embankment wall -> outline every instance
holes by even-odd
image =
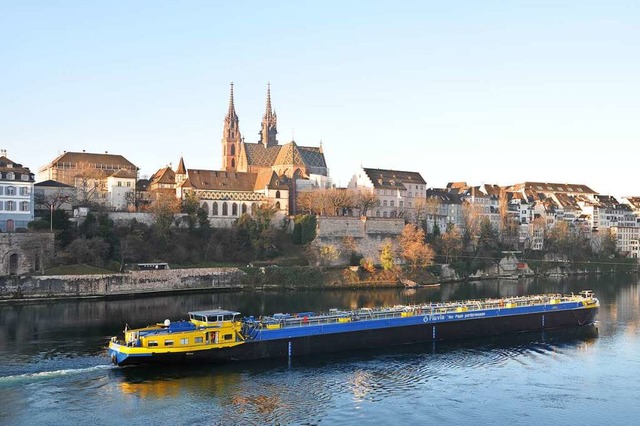
[[[95,297],[105,297],[189,290],[222,290],[242,287],[241,280],[245,273],[237,268],[201,268],[152,271],[135,271],[124,273],[97,275],[32,276],[28,277],[9,276],[0,278],[0,300],[62,298]]]

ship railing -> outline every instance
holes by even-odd
[[[566,302],[590,300],[594,298],[591,293],[588,298],[580,295],[547,294],[549,295],[520,296],[497,299],[471,300],[463,302],[451,302],[429,303],[414,305],[396,305],[392,307],[373,308],[365,308],[349,311],[344,311],[333,309],[325,314],[314,314],[309,312],[303,314],[276,314],[270,317],[264,317],[257,319],[245,320],[245,324],[248,328],[245,336],[253,336],[254,330],[331,324],[370,319],[379,320],[426,314],[444,314],[493,309],[504,309],[517,307],[536,306]]]

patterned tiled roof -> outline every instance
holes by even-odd
[[[282,146],[278,145],[267,147],[259,143],[244,143],[244,151],[246,154],[248,165],[271,167],[274,165]]]
[[[414,172],[390,170],[381,169],[363,168],[364,173],[365,172],[376,189],[406,189],[405,184],[426,184],[426,182],[418,172]]]

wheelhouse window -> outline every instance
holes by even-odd
[[[147,343],[147,346],[150,347],[157,347],[158,345],[158,341],[153,340],[149,340]]]
[[[189,339],[187,338],[181,338],[180,340],[180,344],[183,345],[188,345],[189,343]]]
[[[165,340],[164,342],[164,346],[173,346],[174,344],[174,340]]]

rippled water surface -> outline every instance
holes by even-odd
[[[554,282],[486,282],[445,285],[438,289],[359,291],[193,294],[122,300],[61,302],[24,305],[0,305],[0,424],[113,424],[125,421],[131,424],[341,424],[461,424],[568,424],[635,424],[640,413],[640,294],[637,277],[625,276],[613,278],[566,280]],[[308,357],[299,359],[180,367],[112,367],[104,351],[108,338],[122,329],[125,323],[135,327],[169,318],[182,319],[186,311],[222,307],[256,315],[282,312],[374,306],[552,292],[574,292],[587,288],[593,288],[601,301],[597,329],[578,329],[521,334],[489,339],[421,345]]]

